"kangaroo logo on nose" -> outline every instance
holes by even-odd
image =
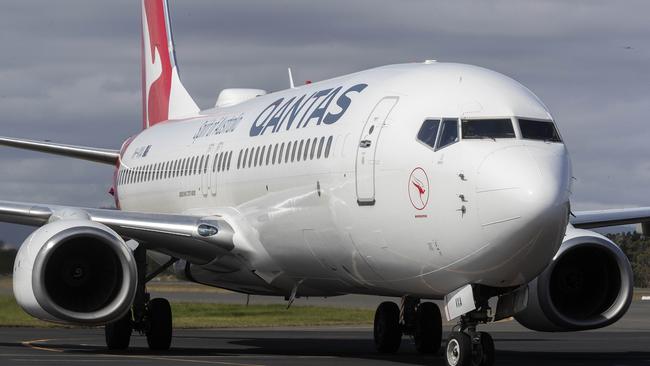
[[[423,210],[427,206],[429,197],[429,182],[428,177],[425,171],[422,168],[418,167],[411,172],[409,179],[409,185],[408,189],[409,195],[410,200],[414,208],[418,210]]]

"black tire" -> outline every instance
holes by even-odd
[[[479,332],[480,336],[480,339],[482,358],[479,365],[484,366],[493,366],[495,361],[495,348],[493,339],[489,333],[485,332]]]
[[[399,307],[394,302],[383,302],[378,307],[375,314],[374,323],[374,341],[377,351],[381,353],[394,353],[398,351],[401,343],[402,334],[399,323],[400,313]]]
[[[170,348],[172,336],[172,316],[171,307],[168,301],[162,298],[151,299],[148,305],[147,316],[148,314],[148,328],[146,335],[148,345],[151,350],[167,350]]]
[[[132,314],[130,309],[128,313],[118,320],[105,326],[105,338],[108,349],[113,350],[123,350],[129,348],[130,339],[132,332]]]
[[[452,332],[449,337],[445,351],[445,361],[447,366],[472,366],[472,343],[469,335],[461,332]]]
[[[440,311],[436,303],[426,302],[420,304],[416,311],[416,321],[413,335],[415,346],[418,352],[428,354],[435,354],[440,350],[442,338],[442,320]]]

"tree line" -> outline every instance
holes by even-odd
[[[0,240],[0,275],[8,275],[12,274],[13,270],[13,265],[15,257],[17,253],[17,250],[13,248],[8,248],[2,240]]]
[[[650,237],[645,237],[635,232],[627,232],[629,233],[609,234],[606,236],[614,242],[619,245],[628,258],[631,264],[634,276],[634,283],[635,287],[641,287],[646,288],[650,287]]]

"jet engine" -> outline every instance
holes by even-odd
[[[517,321],[531,330],[556,332],[561,331],[577,331],[604,327],[617,321],[626,313],[632,300],[633,290],[633,276],[629,261],[620,248],[607,238],[594,232],[575,228],[569,226],[563,243],[550,264],[541,275],[528,284],[527,306],[524,310],[515,315]]]
[[[107,226],[87,220],[71,219],[56,221],[43,226],[30,235],[20,248],[15,260],[13,287],[16,300],[25,311],[33,316],[44,320],[68,324],[89,325],[105,324],[119,319],[129,311],[135,296],[137,280],[137,268],[132,252],[120,236]]]

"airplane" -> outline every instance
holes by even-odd
[[[127,349],[134,331],[144,334],[151,350],[169,350],[172,340],[172,315],[168,300],[150,297],[145,284],[168,267],[181,279],[248,294],[282,296],[291,304],[296,298],[364,294],[401,298],[400,305],[389,300],[377,306],[372,337],[379,353],[397,353],[404,335],[411,336],[419,353],[435,353],[442,349],[447,365],[492,365],[496,354],[491,334],[477,330],[482,324],[511,317],[531,330],[558,332],[602,328],[619,320],[631,304],[633,287],[631,266],[619,246],[589,228],[650,222],[650,208],[578,212],[571,211],[572,170],[569,154],[550,111],[529,89],[505,75],[477,66],[432,61],[383,66],[331,79],[269,93],[260,89],[224,89],[213,108],[200,109],[180,81],[172,34],[169,5],[166,0],[142,0],[142,130],[114,150],[1,136],[0,145],[49,153],[108,165],[115,170],[111,190],[118,210],[6,201],[0,201],[0,221],[39,227],[21,245],[14,266],[13,289],[18,304],[33,317],[62,324],[104,326],[108,349]],[[446,341],[442,341],[442,314],[456,323]],[[157,263],[157,269],[147,274],[147,263]],[[443,300],[442,311],[434,301]]]

